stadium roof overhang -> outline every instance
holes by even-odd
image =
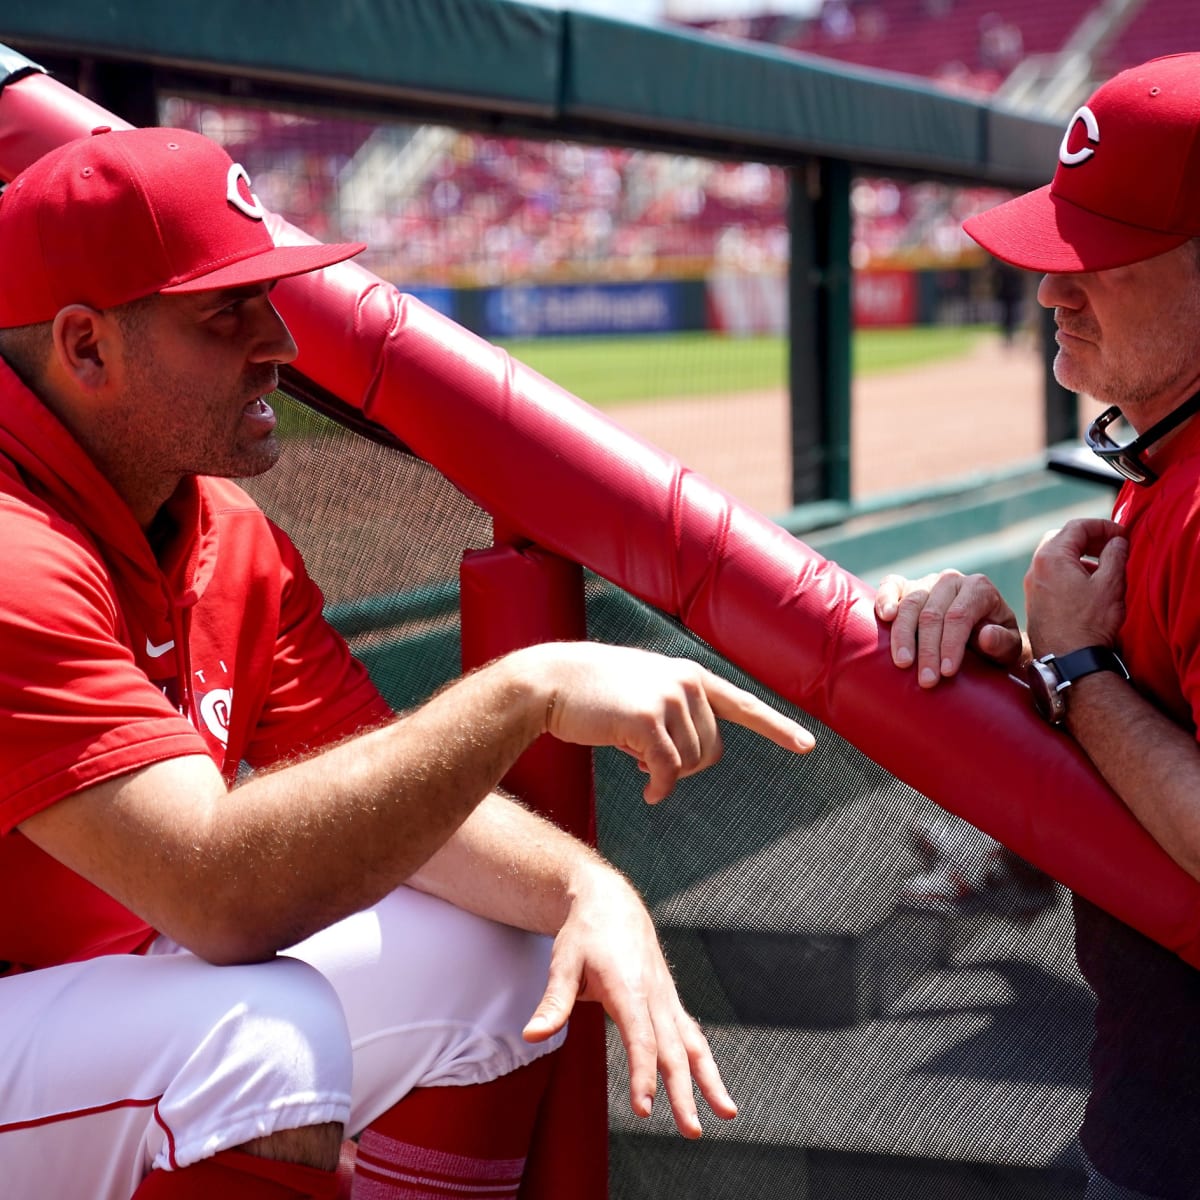
[[[937,90],[899,75],[848,67],[762,45],[502,0],[355,0],[297,4],[292,0],[120,0],[43,0],[0,10],[0,40],[32,57],[87,94],[90,73],[129,74],[162,90],[228,95],[240,100],[318,106],[323,98],[373,114],[479,126],[516,134],[575,138],[788,164],[816,156],[846,161],[858,167],[1025,188],[1045,182],[1053,167],[1061,126]]]

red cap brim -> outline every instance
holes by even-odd
[[[1132,226],[1090,212],[1052,193],[1050,184],[965,220],[963,230],[994,256],[1017,267],[1045,273],[1073,273],[1105,270],[1155,257],[1191,240],[1187,234],[1170,234]]]
[[[239,287],[302,274],[321,269],[350,258],[365,249],[365,244],[314,244],[278,246],[179,283],[163,287],[160,292],[167,294],[184,293]]]

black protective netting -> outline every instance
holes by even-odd
[[[1070,904],[1065,893],[893,778],[839,737],[818,726],[818,750],[800,760],[737,728],[728,730],[725,759],[654,808],[644,805],[636,766],[615,751],[596,755],[600,849],[634,879],[652,908],[686,1003],[705,1026],[742,1115],[729,1125],[710,1119],[705,1140],[694,1145],[676,1137],[664,1100],[645,1123],[630,1117],[623,1049],[610,1037],[611,1196],[625,1200],[644,1197],[970,1198],[1080,1195],[1083,1181],[1075,1136],[1087,1093],[1092,996],[1074,966]],[[414,703],[458,671],[457,570],[463,550],[491,543],[490,519],[425,462],[353,433],[289,401],[280,401],[287,437],[280,466],[246,486],[295,539],[327,597],[330,612],[394,706]],[[599,579],[588,582],[589,636],[694,657],[752,690],[755,685],[680,626]]]

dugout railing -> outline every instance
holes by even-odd
[[[1069,914],[1057,887],[1038,904],[938,909],[905,885],[921,873],[930,836],[951,840],[970,870],[976,827],[1182,956],[1200,962],[1197,884],[1166,858],[1071,745],[1036,720],[1017,681],[978,665],[932,695],[892,668],[866,585],[665,454],[449,321],[352,264],[279,285],[278,304],[303,349],[288,383],[286,462],[255,486],[263,505],[296,534],[338,619],[395,703],[409,703],[459,669],[459,646],[469,663],[535,637],[588,635],[695,655],[817,724],[821,748],[799,763],[732,730],[724,763],[652,811],[641,804],[632,767],[613,754],[597,757],[595,821],[601,847],[634,878],[651,903],[689,1005],[705,1023],[744,1112],[696,1148],[670,1137],[661,1110],[645,1126],[627,1117],[619,1045],[610,1045],[612,1196],[1021,1196],[1078,1194],[1080,1165],[1072,1134],[1086,1090],[1087,992],[1071,967]],[[8,178],[44,149],[116,118],[11,57],[0,100],[0,177]],[[585,1194],[581,1186],[553,1181],[569,1133],[596,1147],[595,1131],[571,1088],[549,1110],[561,1124],[542,1194]],[[587,795],[587,765],[550,767],[549,801]],[[275,219],[276,238],[302,241],[306,235]],[[942,834],[941,810],[969,820]],[[564,1164],[578,1171],[584,1148]]]

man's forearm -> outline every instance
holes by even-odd
[[[245,784],[247,818],[267,842],[277,841],[292,879],[310,872],[316,889],[325,889],[334,908],[349,911],[373,902],[404,880],[448,840],[544,727],[546,702],[523,672],[504,661],[462,680],[415,712],[387,726]],[[337,857],[345,866],[330,862],[328,832],[330,824],[338,826]],[[332,911],[318,918],[316,928],[346,913]],[[294,882],[287,888],[293,906],[297,900]],[[311,841],[302,835],[311,826]]]
[[[407,881],[410,885],[483,916],[535,932],[556,933],[561,926],[583,873],[595,870],[613,871],[590,847],[508,797],[493,793],[480,803],[453,834]]]
[[[1106,780],[1163,849],[1190,874],[1200,880],[1200,749],[1194,736],[1162,714],[1126,682],[1110,672],[1098,672],[1077,681],[1069,688],[1067,728]]]
[[[343,917],[372,904],[403,881],[441,846],[544,727],[547,700],[520,665],[505,660],[462,680],[407,717],[292,764],[254,776],[228,794],[213,762],[201,755],[166,760],[64,799],[23,822],[21,830],[45,851],[100,886],[153,926],[212,961],[233,962],[264,958]]]
[[[642,764],[648,776],[644,794],[651,803],[667,796],[677,780],[717,761],[723,748],[717,718],[731,719],[799,753],[812,748],[812,735],[753,696],[687,660],[594,643],[552,643],[520,650],[458,682],[404,719],[248,781],[229,795],[213,761],[199,754],[158,762],[59,801],[22,822],[21,831],[43,849],[186,946],[216,961],[240,961],[267,956],[342,917],[368,906],[409,877],[437,851],[500,781],[524,749],[544,731],[571,744],[620,746]],[[571,889],[590,891],[611,893],[629,885],[611,869],[586,870],[581,859],[569,884],[522,848],[509,852],[515,868],[532,873],[524,914],[506,918],[533,927],[553,927],[561,914],[563,886],[572,915],[578,910]],[[567,847],[549,827],[537,836],[564,856]],[[483,823],[462,846],[486,844]]]

